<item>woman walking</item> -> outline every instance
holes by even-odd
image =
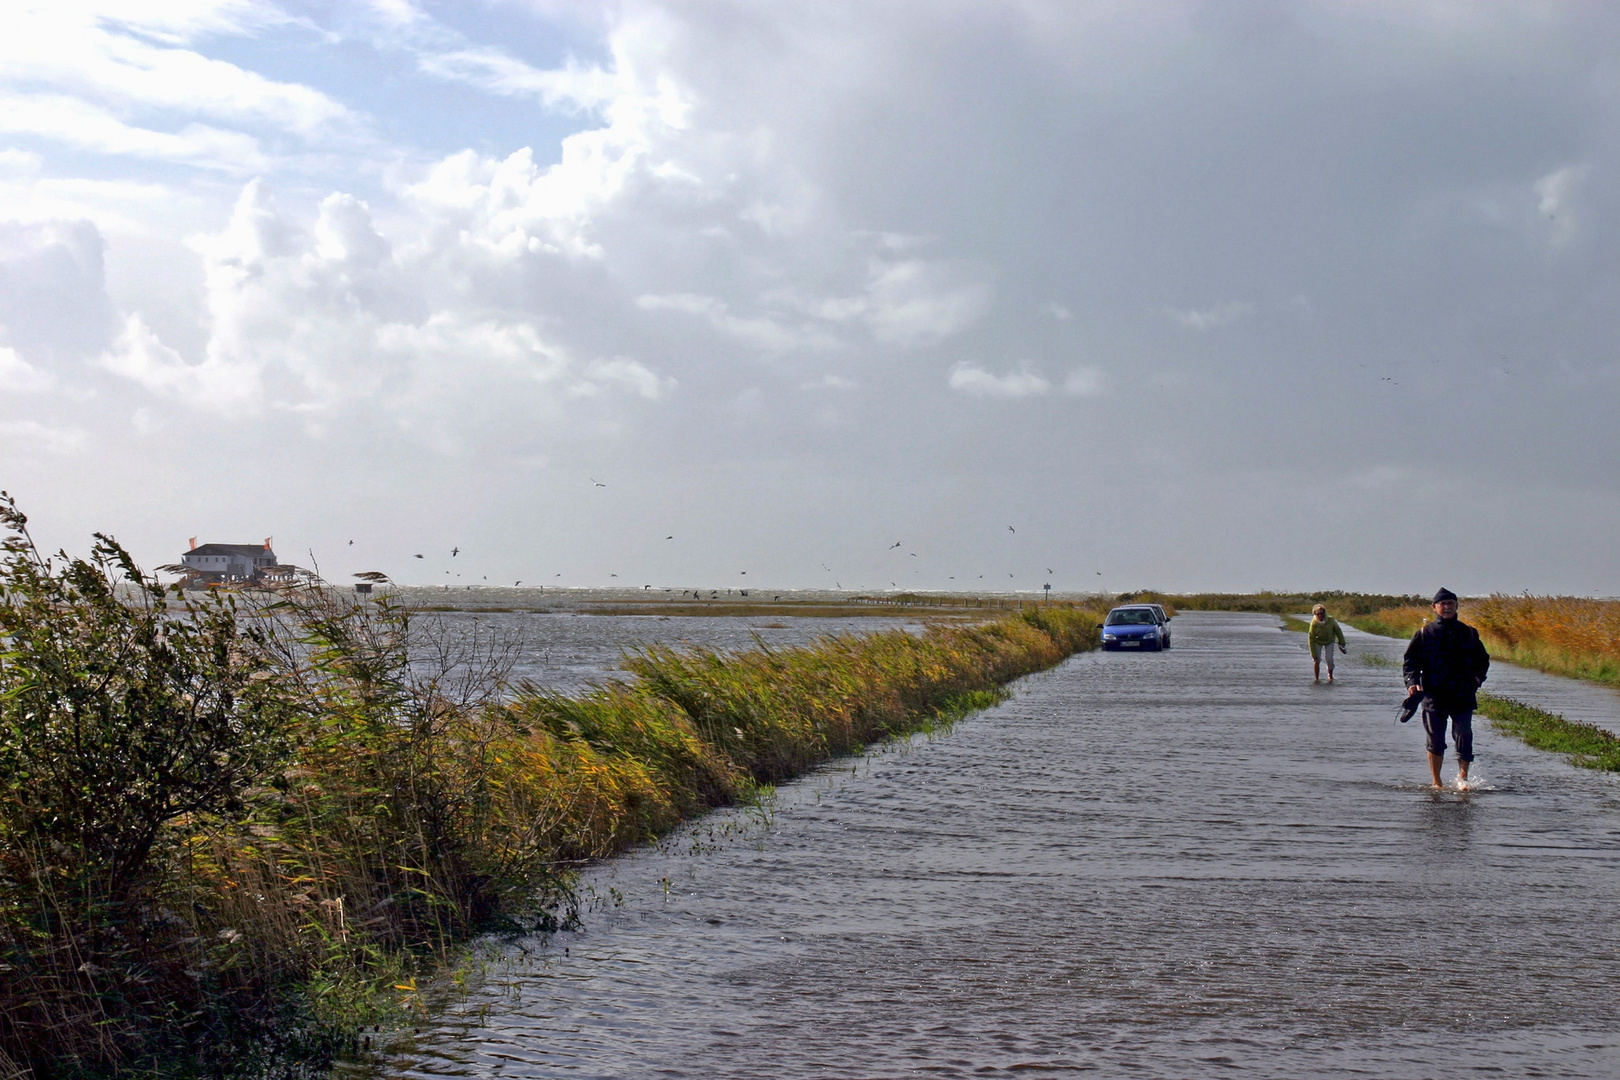
[[[1318,603],[1313,609],[1313,617],[1308,630],[1308,643],[1313,661],[1313,681],[1320,682],[1321,668],[1324,659],[1327,667],[1329,684],[1334,681],[1334,650],[1335,643],[1342,654],[1347,652],[1344,634],[1336,620],[1328,616],[1324,605]]]

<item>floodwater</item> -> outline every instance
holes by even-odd
[[[1190,612],[1175,619],[1175,649],[1164,654],[1090,653],[1018,684],[1016,699],[965,721],[949,734],[892,745],[782,788],[769,811],[723,813],[593,871],[581,931],[494,946],[485,973],[377,1062],[341,1070],[354,1077],[944,1077],[1108,1075],[1425,1077],[1480,1074],[1573,1077],[1620,1076],[1620,783],[1476,726],[1476,791],[1428,791],[1420,727],[1395,724],[1401,643],[1354,634],[1336,685],[1312,685],[1301,635],[1282,633],[1268,616]]]

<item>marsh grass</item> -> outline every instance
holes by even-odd
[[[1353,593],[1334,590],[1311,593],[1285,592],[1168,594],[1149,591],[1120,594],[1120,603],[1154,601],[1185,610],[1260,612],[1285,616],[1310,610],[1318,603],[1324,604],[1335,618],[1346,621],[1384,609],[1423,602],[1423,598],[1415,596]]]
[[[1476,628],[1492,657],[1551,673],[1612,685],[1620,685],[1620,601],[1577,598],[1492,595],[1486,598],[1464,600],[1458,616]],[[1349,619],[1353,626],[1370,633],[1399,638],[1409,637],[1433,616],[1430,606],[1407,605]]]
[[[1620,685],[1620,602],[1569,597],[1549,597],[1493,595],[1484,599],[1467,601],[1465,618],[1478,628],[1493,656],[1548,672],[1613,685]]]
[[[1281,624],[1280,629],[1290,632],[1308,633],[1310,626],[1309,620],[1304,620],[1292,615],[1280,615]]]
[[[1395,638],[1410,638],[1413,633],[1433,617],[1432,607],[1418,605],[1404,605],[1381,610],[1370,614],[1354,616],[1346,620],[1354,627],[1368,633]]]
[[[753,801],[770,786],[876,740],[940,728],[1001,699],[1003,685],[1097,643],[1096,613],[1058,605],[1025,608],[990,622],[832,637],[803,648],[725,652],[647,648],[626,657],[626,676],[570,697],[527,684],[508,692],[509,649],[485,633],[467,634],[388,602],[366,603],[310,580],[272,596],[179,596],[143,574],[111,539],[101,538],[92,560],[45,560],[26,537],[25,519],[7,504],[0,660],[0,969],[0,1068],[39,1080],[90,1075],[218,1075],[244,1063],[249,1045],[315,1059],[353,1046],[360,1025],[424,1012],[426,978],[456,962],[458,943],[481,931],[556,927],[576,917],[575,875],[584,864],[654,838],[713,807]]]
[[[1581,767],[1610,772],[1620,771],[1620,737],[1593,725],[1568,720],[1564,717],[1512,699],[1481,693],[1479,697],[1479,712],[1488,717],[1496,728],[1536,748],[1565,755],[1571,763]]]

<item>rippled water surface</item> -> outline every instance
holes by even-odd
[[[351,1076],[658,1077],[1146,1076],[1620,1076],[1620,785],[1477,726],[1479,792],[1429,792],[1419,726],[1394,724],[1400,643],[1354,635],[1336,686],[1312,685],[1302,641],[1267,616],[1190,613],[1175,619],[1175,648],[1166,654],[1087,654],[1019,685],[1016,699],[939,736],[884,749],[784,788],[770,814],[717,814],[665,841],[597,868],[583,931],[504,945],[484,977],[418,1034],[396,1042],[382,1062],[344,1070]]]

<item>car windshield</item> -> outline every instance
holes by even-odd
[[[1108,614],[1105,625],[1148,625],[1156,623],[1156,617],[1150,609],[1123,609],[1112,611]]]

